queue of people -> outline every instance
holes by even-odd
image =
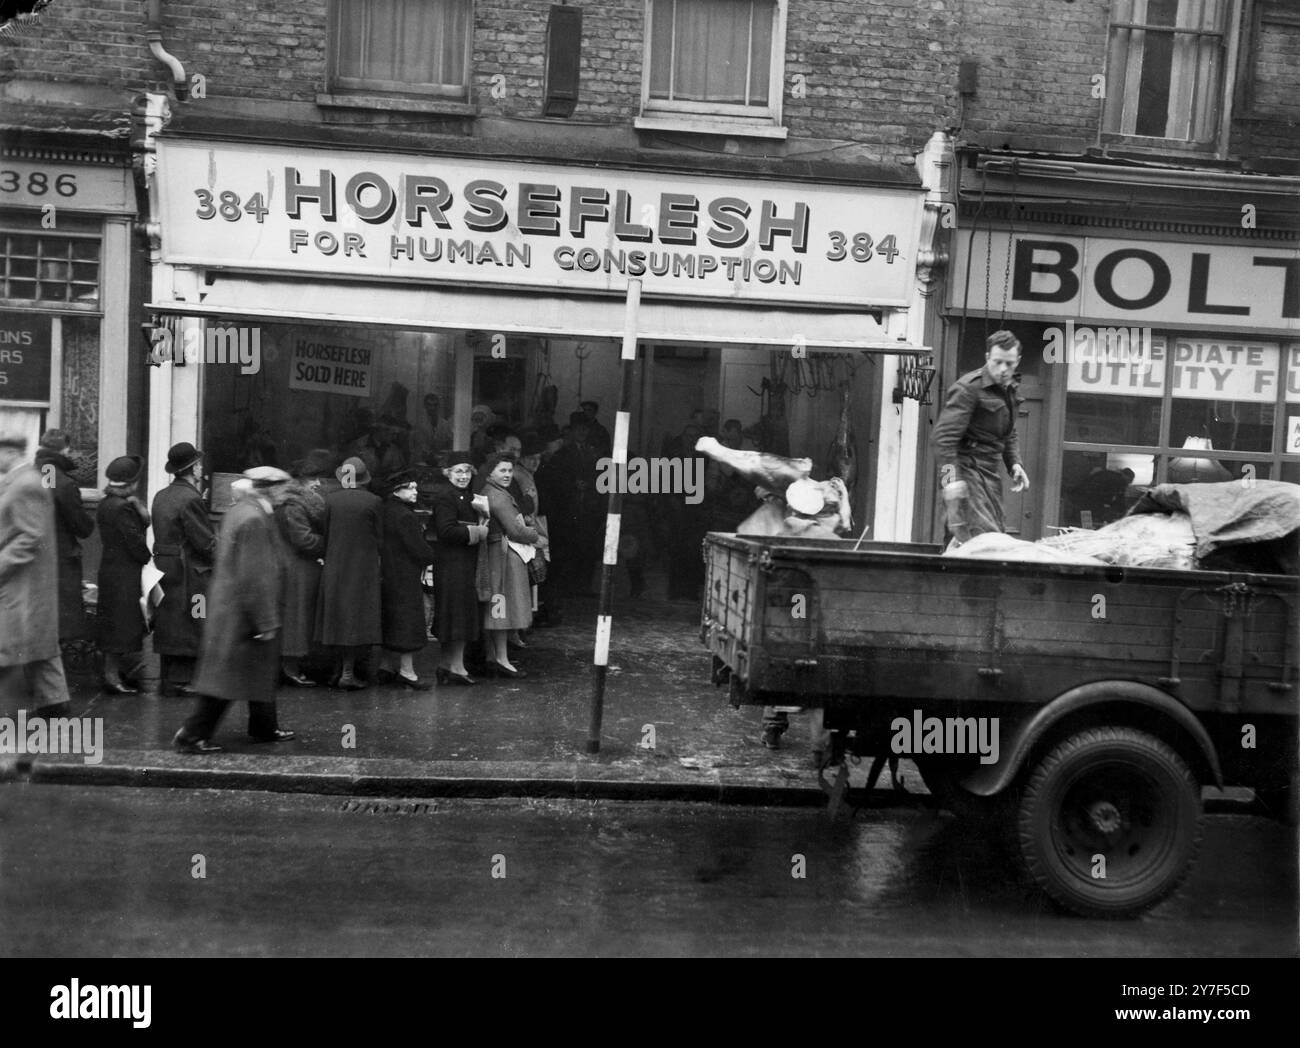
[[[249,734],[260,742],[291,738],[277,723],[273,696],[278,685],[359,690],[383,682],[422,692],[433,686],[415,670],[415,657],[433,637],[440,644],[434,679],[442,686],[474,686],[482,676],[516,679],[528,676],[518,659],[530,627],[558,622],[563,595],[588,593],[602,552],[606,498],[597,485],[598,462],[611,451],[608,431],[597,421],[598,405],[588,400],[567,423],[519,433],[497,421],[487,407],[476,408],[470,449],[432,449],[447,437],[430,425],[431,469],[412,470],[396,452],[392,423],[381,417],[365,438],[343,447],[344,461],[328,449],[311,450],[287,472],[271,464],[256,464],[232,484],[230,507],[214,527],[203,491],[204,455],[189,441],[171,447],[164,468],[171,479],[147,507],[141,498],[143,459],[120,455],[106,467],[107,487],[92,519],[82,506],[69,439],[56,429],[44,434],[29,466],[24,438],[0,437],[0,578],[8,592],[28,594],[0,615],[0,686],[24,695],[33,707],[63,708],[68,694],[57,642],[93,639],[100,656],[102,689],[113,696],[140,693],[145,635],[151,630],[162,695],[195,697],[198,706],[173,740],[182,752],[213,752],[212,735],[232,698],[250,701]],[[705,513],[687,522],[657,504],[661,497],[626,496],[619,554],[638,595],[654,546],[674,550],[723,516],[745,515],[748,494],[724,475],[711,475]],[[83,607],[81,543],[97,529],[102,545],[95,630],[88,630]],[[665,452],[689,455],[695,436],[717,425],[700,412]],[[152,561],[159,582],[142,595],[142,569]],[[674,596],[684,596],[692,580],[675,578]],[[441,421],[437,403],[431,405],[430,421]],[[321,673],[326,652],[333,667]]]

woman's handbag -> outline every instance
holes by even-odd
[[[547,562],[544,556],[538,553],[527,564],[528,573],[530,584],[535,585],[539,585],[546,581],[547,575]]]

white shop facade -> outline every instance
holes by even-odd
[[[169,445],[187,439],[204,449],[210,473],[229,474],[263,462],[286,467],[312,447],[342,448],[379,415],[404,422],[412,458],[468,444],[476,404],[519,430],[565,420],[582,399],[600,403],[599,421],[614,431],[630,282],[641,282],[634,322],[639,350],[632,377],[629,453],[651,456],[700,408],[753,425],[772,397],[761,394],[781,379],[791,454],[813,456],[818,476],[847,403],[861,454],[856,516],[877,538],[911,537],[918,438],[917,403],[896,396],[901,370],[927,352],[928,288],[918,282],[918,261],[928,259],[939,206],[915,179],[894,184],[818,184],[780,179],[530,161],[252,144],[166,133],[159,138],[150,195],[155,235],[147,313],[151,322],[149,485],[157,491]]]

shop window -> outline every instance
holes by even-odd
[[[226,487],[233,476],[254,465],[272,465],[287,469],[313,449],[327,449],[336,463],[351,454],[375,455],[373,468],[385,472],[419,465],[450,449],[455,387],[453,337],[441,333],[347,326],[252,322],[235,318],[212,318],[204,332],[223,331],[239,353],[213,354],[204,364],[203,440],[209,469]]]
[[[473,0],[333,0],[331,7],[331,85],[335,90],[364,92],[411,93],[467,100],[473,23]]]
[[[98,239],[0,232],[0,299],[97,306],[99,299],[100,245]]]
[[[1225,71],[1229,40],[1238,20],[1236,0],[1115,0],[1111,15],[1105,85],[1103,131],[1138,140],[1145,139],[1213,146],[1217,139],[1225,105]]]
[[[1244,338],[1173,334],[1152,336],[1148,354],[1135,362],[1104,346],[1090,359],[1067,363],[1065,423],[1058,524],[1094,528],[1122,516],[1143,489],[1157,483],[1207,483],[1243,478],[1295,480],[1300,459],[1300,345],[1283,345]]]
[[[684,122],[718,120],[780,125],[784,46],[785,0],[650,0],[643,96],[643,117],[672,117]]]

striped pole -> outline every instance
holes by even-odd
[[[611,489],[608,504],[593,662],[593,688],[590,720],[586,751],[593,754],[599,752],[610,639],[612,624],[612,601],[620,531],[622,496],[621,484],[615,483]],[[632,391],[631,372],[637,356],[637,325],[642,283],[639,279],[631,279],[628,285],[625,324],[621,355],[619,407],[615,417],[612,456],[616,477],[622,473],[621,466],[626,466]]]

